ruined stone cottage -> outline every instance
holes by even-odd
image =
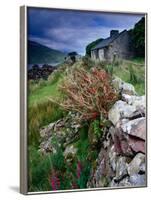
[[[117,30],[111,30],[110,33],[110,37],[107,38],[102,40],[102,41],[93,48],[91,50],[91,57],[92,59],[97,60],[97,59],[101,61],[105,60],[109,61],[113,61],[117,59],[125,59],[133,57],[134,53],[133,51],[132,44],[131,36],[129,32],[130,31],[125,30],[119,33],[119,31]]]

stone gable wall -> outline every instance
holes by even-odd
[[[101,62],[102,60],[113,61],[115,59],[127,59],[133,57],[135,54],[133,47],[132,42],[130,35],[127,31],[125,31],[107,47],[101,49],[93,50],[91,52],[91,58],[95,60],[99,59]],[[103,49],[104,53],[104,58],[102,57],[102,53],[100,56],[99,52],[100,50],[102,51]]]
[[[113,61],[115,59],[125,59],[130,58],[134,56],[134,52],[133,52],[131,39],[129,34],[126,30],[126,32],[124,32],[116,39],[111,43],[107,49],[105,49],[105,56],[106,60]]]

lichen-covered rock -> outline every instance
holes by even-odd
[[[60,146],[60,142],[59,144],[58,142],[56,147],[56,145],[53,140],[55,138],[51,137],[49,138],[47,139],[49,140],[46,140],[42,142],[41,141],[40,147],[40,151],[45,154],[46,153],[51,153],[49,152],[56,153],[57,152],[57,146],[59,146]]]
[[[55,122],[51,123],[47,126],[41,129],[40,131],[41,141],[42,139],[40,146],[40,151],[44,153],[51,152],[55,152],[58,145],[62,146],[61,145],[65,148],[66,146],[70,144],[75,140],[79,138],[79,129],[81,128],[81,124],[79,120],[79,113],[75,113],[69,112],[67,116]],[[56,143],[54,142],[57,141]]]
[[[55,124],[56,123],[50,123],[48,126],[41,128],[40,133],[41,138],[50,137],[48,136],[52,135],[52,131]]]
[[[116,162],[116,175],[115,179],[118,180],[125,176],[126,174],[127,176],[127,168],[128,164],[126,162],[126,157],[120,157],[122,156],[118,157],[117,161]]]
[[[133,155],[133,152],[138,153],[136,152],[140,152],[145,153],[145,141],[146,129],[144,128],[145,120],[144,118],[139,118],[131,121],[123,120],[118,122],[115,128],[115,131],[113,136],[112,137],[114,143],[115,151],[119,154],[124,155],[122,154],[129,156]],[[130,125],[130,126],[127,125],[131,124]],[[136,123],[137,121],[138,123]],[[137,126],[135,125],[137,124]]]
[[[109,111],[108,116],[109,119],[115,126],[117,122],[121,119],[127,118],[137,109],[134,106],[130,105],[123,101],[119,100],[120,101],[117,101]]]
[[[97,187],[104,187],[108,186],[108,185],[113,177],[115,176],[115,173],[114,173],[109,161],[109,156],[110,148],[107,149],[109,150],[102,149],[99,154],[97,161],[97,167],[95,171],[94,172],[92,168],[91,176],[90,181],[89,179],[87,186],[88,184],[88,187],[96,188]]]
[[[140,107],[145,107],[146,101],[145,96],[139,96],[124,94],[122,94],[122,100],[126,102],[130,105],[136,105],[137,108],[137,106]]]
[[[134,106],[135,108],[135,113],[134,111],[133,115],[137,113],[137,116],[138,114],[140,115],[138,116],[136,117],[138,117],[141,115],[142,116],[144,116],[146,111],[146,100],[145,96],[136,96],[132,95],[131,97],[131,95],[123,94],[122,96],[122,100],[129,104],[130,105]],[[132,117],[130,116],[129,116],[130,118]]]
[[[129,156],[133,155],[133,153],[128,143],[129,136],[128,135],[123,133],[121,129],[122,128],[117,128],[116,126],[114,137],[112,139],[114,143],[114,147],[115,151],[118,155],[124,155]]]
[[[91,187],[119,187],[140,186],[145,186],[146,179],[145,178],[145,170],[146,172],[145,165],[145,155],[141,153],[138,153],[133,159],[130,157],[125,156],[127,155],[119,155],[115,152],[115,148],[113,144],[108,148],[107,152],[106,150],[102,148],[99,154],[97,162],[97,166],[96,170],[92,171],[91,176],[88,182],[88,186]]]
[[[138,118],[145,117],[145,111],[146,113],[145,109],[141,108],[140,108],[136,110],[127,118],[130,120],[137,119]]]
[[[115,153],[115,149],[114,145],[112,146],[111,147],[109,153],[109,160],[111,167],[114,172],[116,172],[116,165],[118,157],[116,151]]]
[[[140,117],[142,118],[139,118],[129,121],[128,122],[121,125],[121,128],[123,132],[129,134],[129,135],[137,137],[144,140],[146,139],[146,122],[145,117]]]
[[[77,152],[77,148],[76,148],[72,145],[68,145],[65,150],[63,154],[65,159],[66,159],[67,162],[71,162],[75,157]]]
[[[129,177],[128,176],[124,178],[120,181],[118,182],[114,179],[113,178],[109,186],[112,187],[131,187],[136,186],[134,187],[138,186],[136,187],[140,186],[138,187],[142,186],[146,186],[146,177],[143,173],[143,175],[137,174],[135,174]]]
[[[124,178],[120,181],[115,180],[117,179],[112,179],[112,181],[111,181],[109,186],[112,187],[127,187],[131,186],[131,183],[129,181],[129,177],[128,176]]]
[[[122,86],[123,82],[120,78],[116,76],[112,81],[112,84],[114,88],[118,91],[120,91],[120,90]]]
[[[129,145],[129,146],[132,150],[133,152],[138,153],[136,152],[141,152],[145,154],[146,151],[145,146],[145,141],[143,140],[141,140],[138,138],[133,137],[129,136],[129,141],[128,139]]]
[[[135,89],[133,85],[129,83],[127,83],[123,81],[118,77],[115,77],[112,81],[113,86],[119,93],[124,94],[132,95],[136,95],[136,93]]]
[[[141,175],[139,174],[135,174],[131,176],[130,175],[129,181],[131,184],[131,186],[146,186],[146,178],[145,174]]]
[[[135,95],[136,95],[136,93],[135,89],[133,85],[129,83],[123,82],[120,88],[122,94]]]
[[[141,153],[138,153],[128,165],[127,169],[129,176],[131,176],[135,174],[138,174],[141,170],[142,172],[141,168],[142,164],[145,164],[145,155]]]

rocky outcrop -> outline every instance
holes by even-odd
[[[121,94],[122,100],[117,101],[110,110],[108,116],[112,124],[108,132],[108,136],[105,143],[104,141],[97,160],[97,165],[96,169],[91,169],[91,176],[87,184],[88,188],[105,187],[121,187],[142,186],[146,186],[146,172],[145,155],[146,151],[145,147],[146,135],[146,127],[145,108],[146,110],[145,97],[143,96],[137,96],[134,88],[130,84],[126,84],[119,79],[118,79],[113,83],[119,93]]]
[[[115,77],[112,82],[114,88],[118,91],[123,93],[124,94],[132,95],[136,95],[136,93],[135,89],[133,85],[125,82],[120,79],[119,77]]]
[[[57,68],[50,65],[45,64],[41,67],[38,66],[40,65],[33,65],[31,70],[30,68],[28,71],[28,79],[31,80],[46,79],[47,79],[50,74]]]
[[[55,122],[49,124],[48,126],[44,127],[40,130],[41,142],[40,147],[40,151],[43,153],[51,153],[49,152],[55,153],[57,148],[57,146],[62,146],[63,148],[67,148],[64,153],[65,157],[67,157],[67,154],[75,154],[76,150],[71,146],[69,146],[71,143],[79,138],[79,130],[81,127],[81,125],[79,121],[79,115],[80,114],[76,113],[69,112],[67,116]]]

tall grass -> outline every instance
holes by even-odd
[[[47,125],[52,122],[57,120],[62,117],[63,117],[64,113],[64,112],[60,107],[55,104],[54,104],[51,102],[47,101],[47,102],[37,104],[29,107],[28,110],[28,139],[29,145],[37,145],[39,142],[39,129],[43,126]]]
[[[145,93],[145,67],[143,66],[138,65],[131,63],[126,62],[128,61],[122,61],[124,62],[120,65],[119,66],[113,67],[113,74],[114,74],[123,80],[123,81],[133,84],[137,93],[140,95],[144,95]]]
[[[62,68],[57,71],[54,71],[48,78],[48,80],[46,80],[40,79],[39,81],[35,80],[30,80],[28,83],[28,104],[29,106],[34,105],[41,103],[47,102],[50,96],[60,97],[61,96],[61,92],[59,90],[59,85],[60,85],[62,80],[64,76],[64,73],[62,72]]]
[[[137,74],[136,74],[132,65],[129,65],[130,81],[129,79],[130,83],[135,84],[139,83],[139,78]]]
[[[59,147],[57,148],[57,152],[53,154],[50,154],[42,155],[41,152],[37,151],[37,149],[33,146],[29,148],[29,152],[30,152],[28,159],[29,159],[29,191],[45,191],[50,190],[52,189],[51,182],[51,177],[54,172],[61,171],[65,171],[65,165],[63,153],[62,149]]]
[[[43,189],[48,190],[50,190],[49,177],[49,176],[51,169],[51,160],[50,155],[46,155],[44,156],[39,152],[38,152],[36,148],[32,146],[31,145],[29,149],[28,164],[28,181],[29,191],[42,191]]]

